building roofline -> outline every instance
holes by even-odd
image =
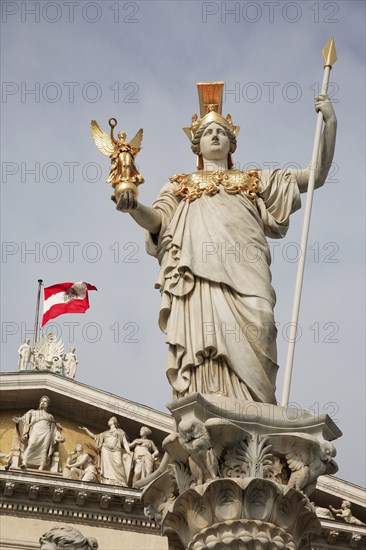
[[[174,420],[170,415],[147,406],[121,397],[104,390],[97,389],[91,386],[57,374],[43,371],[25,371],[23,372],[4,372],[0,374],[0,391],[3,395],[2,401],[5,408],[27,406],[19,399],[18,392],[34,390],[53,393],[74,401],[81,401],[90,407],[99,408],[114,414],[133,419],[134,421],[152,426],[169,433],[174,429]],[[4,393],[13,393],[9,400],[5,399]]]

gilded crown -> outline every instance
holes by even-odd
[[[185,126],[183,129],[190,141],[192,141],[197,130],[202,126],[212,122],[215,122],[224,126],[231,130],[237,136],[241,128],[233,124],[230,113],[224,118],[222,115],[222,102],[224,86],[224,82],[210,82],[208,83],[197,83],[200,111],[200,120],[197,114],[192,115],[192,121],[190,126]]]

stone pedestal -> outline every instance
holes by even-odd
[[[319,475],[335,473],[338,469],[334,459],[336,448],[329,442],[342,434],[327,415],[316,417],[309,412],[266,404],[238,401],[228,398],[197,394],[191,394],[168,405],[177,423],[177,431],[168,436],[163,443],[166,454],[159,469],[155,472],[143,494],[146,514],[161,525],[162,533],[168,537],[170,550],[232,549],[271,550],[286,548],[293,550],[310,548],[310,536],[320,531],[320,523],[307,496],[313,492]]]

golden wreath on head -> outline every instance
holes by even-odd
[[[190,126],[185,126],[183,130],[191,142],[194,138],[196,131],[202,126],[210,123],[215,122],[224,126],[230,130],[237,136],[240,130],[240,127],[233,124],[230,113],[224,118],[222,115],[222,103],[224,86],[224,82],[211,82],[207,83],[197,83],[200,111],[200,120],[197,114],[192,115],[192,121]]]

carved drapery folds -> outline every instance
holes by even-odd
[[[337,466],[334,460],[335,448],[328,440],[340,436],[339,430],[328,417],[314,419],[307,411],[301,411],[295,421],[284,418],[282,407],[266,405],[255,418],[244,410],[241,414],[222,412],[228,402],[221,397],[219,405],[207,396],[196,394],[174,402],[170,408],[177,422],[177,430],[162,442],[166,455],[163,465],[143,493],[146,514],[161,525],[162,533],[168,536],[171,550],[200,550],[205,548],[224,549],[251,549],[255,550],[285,548],[293,550],[309,548],[309,535],[320,532],[320,522],[307,496],[312,493],[319,475],[337,472]]]

